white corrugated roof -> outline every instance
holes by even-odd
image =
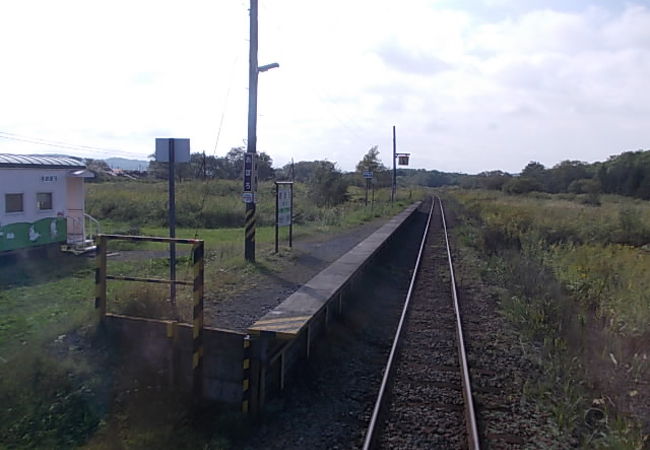
[[[59,168],[85,168],[85,165],[81,159],[65,156],[30,155],[0,154],[0,167],[28,167],[33,166]]]

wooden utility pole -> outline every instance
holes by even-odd
[[[249,98],[248,121],[247,153],[252,153],[254,159],[256,155],[256,134],[257,112],[258,62],[258,0],[250,0],[250,36],[249,59]],[[255,186],[253,188],[253,194],[250,201],[246,203],[245,226],[245,260],[249,262],[255,262],[255,225],[256,219]],[[256,169],[254,169],[253,177],[255,185],[257,177]]]

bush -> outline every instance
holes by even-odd
[[[309,197],[318,207],[329,206],[334,206],[342,203],[347,200],[347,194],[348,184],[343,178],[341,173],[334,164],[327,161],[321,161],[314,173],[310,182],[309,193]]]
[[[542,187],[540,183],[536,180],[531,178],[525,177],[516,177],[503,184],[503,191],[510,194],[522,194],[534,191],[541,191]]]
[[[576,194],[580,194],[601,193],[601,186],[599,181],[595,179],[578,179],[570,183],[568,187],[568,192]]]

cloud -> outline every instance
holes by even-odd
[[[645,3],[602,2],[593,7],[587,2],[516,0],[411,0],[405,3],[388,0],[334,1],[308,4],[299,0],[260,2],[260,63],[280,62],[280,68],[260,75],[258,95],[258,148],[271,154],[275,163],[326,158],[337,161],[342,168],[351,170],[371,145],[379,144],[382,157],[392,150],[392,125],[397,125],[399,146],[412,153],[414,166],[448,170],[481,171],[491,169],[518,171],[532,158],[550,166],[563,159],[597,160],[625,149],[650,146],[650,95],[650,10]],[[248,15],[246,3],[199,0],[180,7],[172,2],[131,2],[116,0],[108,9],[80,0],[60,4],[38,0],[40,14],[35,16],[33,3],[7,2],[0,4],[0,40],[14,43],[5,49],[0,80],[0,121],[6,131],[52,140],[119,149],[137,158],[152,153],[153,138],[160,134],[192,138],[192,149],[223,154],[246,138]],[[18,143],[0,141],[0,151],[14,152]],[[25,143],[24,152],[35,151]],[[155,7],[155,21],[149,12]]]
[[[386,65],[404,73],[423,75],[432,75],[446,70],[450,68],[449,64],[434,56],[421,51],[405,48],[394,42],[386,42],[378,49],[376,53]]]

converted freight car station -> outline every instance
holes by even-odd
[[[61,245],[66,244],[77,247],[83,247],[86,243],[86,231],[84,205],[84,178],[91,178],[95,175],[86,169],[85,164],[80,160],[73,157],[0,154],[0,253],[28,248],[53,244]]]

